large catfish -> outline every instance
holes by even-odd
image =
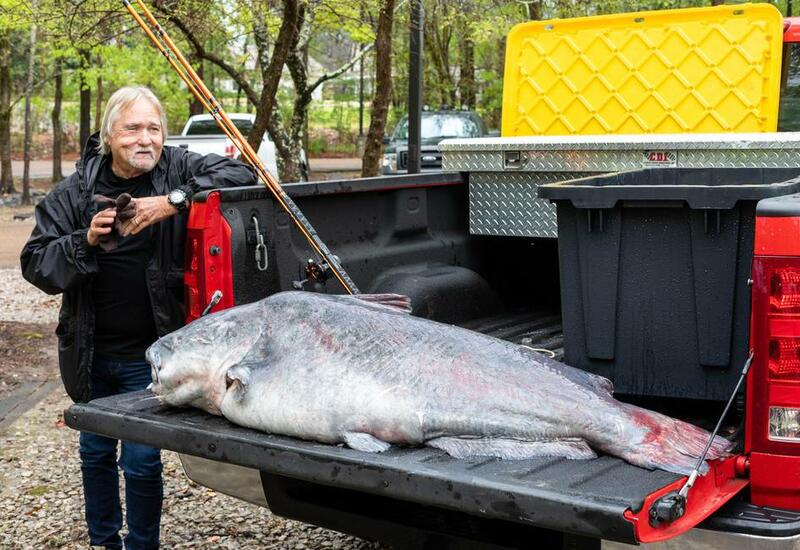
[[[472,331],[411,316],[407,298],[396,295],[335,296],[304,292],[283,292],[254,303],[212,314],[158,340],[146,352],[154,375],[152,389],[166,404],[195,406],[243,426],[325,443],[344,443],[352,448],[369,452],[385,451],[392,445],[432,445],[458,458],[480,456],[522,459],[539,456],[594,458],[593,448],[622,458],[635,465],[689,474],[711,434],[690,424],[613,399],[610,381],[552,360],[529,349]],[[716,438],[707,458],[720,458],[731,445],[726,439]]]

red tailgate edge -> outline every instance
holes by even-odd
[[[699,477],[687,496],[686,510],[683,516],[671,523],[666,523],[655,528],[650,523],[651,510],[658,499],[669,493],[679,491],[687,480],[686,476],[645,497],[644,505],[639,512],[625,511],[625,518],[633,524],[637,540],[642,543],[648,543],[668,540],[678,536],[695,527],[727,502],[748,484],[748,480],[737,476],[736,465],[741,456],[734,456],[727,459],[709,462],[709,471],[705,476]]]

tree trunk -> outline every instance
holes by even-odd
[[[308,111],[311,101],[311,92],[307,91],[301,94],[297,94],[293,107],[291,126],[288,145],[286,149],[286,156],[283,160],[284,166],[281,177],[283,181],[308,181],[308,173],[301,165],[301,159],[300,154],[303,149],[308,150],[307,140],[308,130]]]
[[[434,8],[426,17],[424,24],[425,32],[424,48],[428,59],[436,74],[435,86],[439,96],[440,106],[450,108],[456,108],[456,89],[451,72],[449,53],[452,34],[449,29],[449,24],[444,26],[438,10]]]
[[[100,130],[100,126],[102,118],[102,111],[104,98],[103,97],[104,94],[102,77],[98,76],[96,83],[95,108],[94,127],[94,132],[98,132]]]
[[[17,190],[14,189],[11,159],[11,136],[10,132],[11,116],[11,84],[10,63],[11,45],[8,35],[0,29],[0,193],[13,193]]]
[[[392,31],[394,15],[394,0],[383,0],[378,20],[375,43],[376,57],[375,65],[376,69],[376,84],[371,113],[371,119],[366,139],[365,150],[362,163],[362,177],[370,177],[379,175],[381,168],[382,142],[387,119],[392,87],[391,75]]]
[[[525,2],[525,4],[527,11],[527,15],[528,19],[534,21],[538,21],[542,19],[542,0],[538,0],[532,1],[530,0]]]
[[[61,57],[56,57],[55,62],[54,89],[54,101],[53,108],[51,112],[51,118],[53,130],[53,153],[52,180],[54,183],[63,179],[62,165],[61,161],[62,151],[62,136],[61,111],[63,96],[63,84],[62,73],[63,63]]]
[[[283,0],[283,15],[279,32],[273,48],[271,59],[266,67],[262,64],[263,85],[256,110],[256,116],[252,127],[247,137],[248,142],[255,150],[259,148],[268,124],[268,120],[276,103],[276,96],[283,68],[288,57],[298,29],[297,23],[299,12],[298,0]],[[256,40],[262,62],[266,57],[264,38]]]
[[[302,114],[302,146],[303,150],[308,151],[309,149],[309,131],[308,108],[308,103],[304,107]],[[303,60],[306,72],[307,75],[308,73],[309,50],[307,42],[303,48]],[[309,104],[311,99],[310,94],[309,95]],[[307,178],[303,178],[304,181]]]
[[[81,153],[83,153],[91,131],[91,92],[86,77],[86,71],[88,71],[90,61],[88,52],[83,50],[79,53],[80,57],[80,103],[79,107],[80,117],[79,136]]]
[[[35,22],[31,26],[30,33],[28,59],[28,69],[25,94],[24,133],[23,156],[22,205],[30,205],[30,172],[31,150],[32,133],[31,124],[31,104],[33,91],[35,72],[35,60],[36,38],[37,29]],[[36,0],[31,3],[32,10],[35,12],[36,8]]]
[[[279,179],[284,182],[289,182],[302,181],[302,173],[299,163],[299,155],[300,145],[285,130],[282,123],[281,115],[278,109],[277,103],[274,103],[272,115],[268,119],[268,131],[275,144],[276,150],[276,160],[279,174],[278,175]]]
[[[98,74],[96,82],[95,107],[94,126],[93,132],[99,132],[102,118],[103,99],[103,82],[102,77]],[[102,64],[102,58],[98,55],[95,62],[99,68]]]
[[[308,41],[302,36],[304,28],[308,24],[306,5],[301,5],[298,10],[297,23],[297,31],[286,64],[291,76],[295,89],[295,99],[291,118],[288,144],[285,148],[287,155],[283,160],[282,181],[308,181],[308,167],[301,164],[301,150],[308,151],[308,112],[314,88],[308,81]]]
[[[459,86],[460,103],[462,108],[470,109],[474,109],[476,105],[476,87],[474,57],[474,42],[468,35],[468,30],[465,24],[461,36],[461,56]]]
[[[192,94],[189,103],[189,112],[190,116],[198,115],[204,113],[205,109],[201,101]],[[190,55],[189,60],[201,80],[204,79],[204,66],[202,58],[199,60]]]

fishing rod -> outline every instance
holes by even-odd
[[[140,15],[129,0],[122,0],[125,7],[159,51],[164,56],[192,93],[212,116],[223,132],[240,152],[242,157],[254,168],[259,178],[263,182],[290,217],[311,246],[328,265],[332,273],[349,294],[359,294],[359,290],[341,265],[338,259],[322,241],[311,224],[280,184],[264,166],[256,152],[233,123],[211,91],[206,86],[142,0],[134,0],[145,16]]]

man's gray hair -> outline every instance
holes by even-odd
[[[128,108],[135,102],[141,99],[149,101],[156,109],[160,117],[161,129],[164,140],[167,134],[167,129],[166,114],[160,102],[153,92],[149,88],[142,86],[127,86],[119,89],[109,98],[103,116],[102,122],[100,126],[100,144],[97,150],[102,154],[110,154],[109,140],[112,134],[113,125],[121,112]]]

